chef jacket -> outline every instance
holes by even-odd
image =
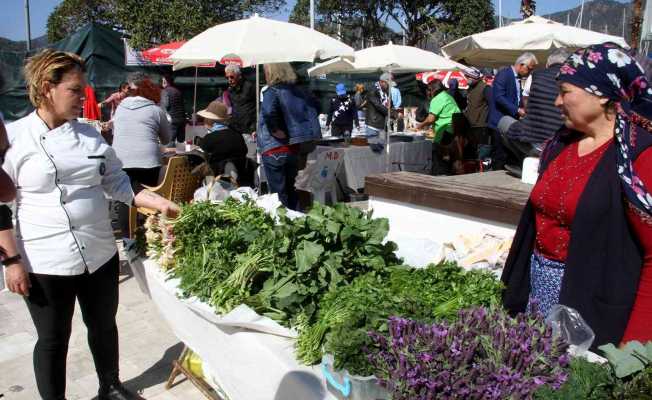
[[[25,266],[29,272],[51,275],[79,275],[87,271],[91,274],[111,259],[117,250],[109,216],[108,197],[130,205],[135,197],[130,182],[113,150],[92,126],[75,121],[71,121],[51,130],[36,112],[6,126],[10,147],[6,154],[3,168],[16,184],[17,194],[15,201],[15,228],[18,247],[23,257]]]

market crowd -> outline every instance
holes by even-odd
[[[357,129],[373,151],[381,151],[389,142],[388,128],[426,130],[433,143],[432,174],[449,174],[464,169],[464,159],[491,159],[487,166],[517,174],[525,157],[541,157],[540,174],[522,216],[502,277],[505,287],[503,305],[512,312],[549,312],[556,303],[575,308],[596,333],[595,345],[652,340],[652,196],[647,189],[652,183],[652,90],[641,66],[628,51],[609,42],[571,53],[561,49],[553,51],[542,66],[532,53],[523,54],[489,80],[481,70],[471,67],[463,72],[464,83],[454,79],[430,81],[425,88],[426,102],[416,111],[414,127],[406,127],[401,93],[392,74],[383,73],[374,84],[349,87],[339,82],[328,105],[325,124],[333,134],[349,140]],[[39,392],[44,400],[64,400],[67,351],[75,303],[79,301],[99,381],[99,400],[140,398],[122,385],[119,378],[118,335],[115,319],[118,305],[119,260],[107,200],[118,204],[119,226],[126,230],[128,206],[148,207],[173,217],[180,211],[177,205],[146,189],[158,184],[162,166],[161,148],[186,142],[185,100],[172,75],[164,75],[160,83],[141,73],[131,74],[116,92],[98,104],[111,116],[102,134],[89,124],[78,121],[88,94],[84,63],[78,55],[46,49],[28,60],[24,71],[33,112],[5,127],[0,122],[0,202],[13,205],[13,214],[7,205],[0,206],[0,249],[8,290],[23,296],[39,336],[34,351],[34,368]],[[203,174],[227,178],[239,185],[254,185],[255,161],[249,158],[245,137],[254,138],[268,188],[289,209],[305,208],[294,181],[321,137],[319,100],[301,85],[290,63],[264,64],[265,86],[261,93],[260,114],[256,116],[256,87],[236,64],[225,67],[228,89],[198,112],[207,133],[196,142],[204,152]],[[467,134],[457,134],[460,125]]]

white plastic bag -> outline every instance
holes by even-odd
[[[581,316],[577,310],[560,304],[555,304],[552,308],[546,319],[546,323],[552,327],[554,337],[559,336],[570,345],[569,353],[574,356],[582,356],[590,347],[594,340],[595,335],[591,328]]]
[[[230,197],[230,193],[235,187],[230,183],[226,182],[222,180],[216,180],[202,186],[195,191],[193,198],[196,201],[223,201]]]

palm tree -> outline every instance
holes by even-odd
[[[521,0],[521,7],[520,9],[523,19],[525,19],[534,15],[535,13],[536,8],[536,4],[535,0]]]

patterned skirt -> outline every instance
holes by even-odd
[[[546,317],[554,304],[558,304],[562,280],[564,275],[565,267],[564,263],[548,259],[539,254],[538,252],[534,251],[531,257],[530,282],[530,294],[527,308],[529,312],[533,311],[533,307]]]

